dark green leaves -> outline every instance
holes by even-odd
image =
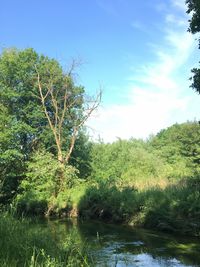
[[[200,1],[198,0],[186,0],[186,3],[188,8],[187,13],[192,14],[192,16],[190,20],[189,21],[189,28],[188,30],[193,34],[199,33],[200,31]],[[196,68],[192,69],[192,78],[191,76],[192,83],[191,87],[199,93],[200,93],[200,70],[199,68]],[[199,49],[200,47],[200,40],[198,37],[199,43]]]

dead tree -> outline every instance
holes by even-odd
[[[73,81],[72,72],[74,69],[75,64],[73,63],[70,70],[67,74],[62,74],[59,79],[61,88],[59,88],[59,82],[55,78],[54,74],[50,73],[48,79],[43,83],[43,77],[41,77],[39,69],[35,65],[36,74],[37,78],[38,96],[41,102],[42,108],[51,130],[53,134],[57,150],[57,155],[58,161],[64,165],[68,163],[73,150],[78,133],[81,128],[91,115],[98,107],[100,103],[101,99],[101,91],[94,97],[87,97],[83,94],[73,95],[72,89],[74,85]],[[69,120],[71,124],[71,132],[69,136],[64,136],[65,134],[63,130]],[[68,149],[64,151],[64,142],[68,142]],[[49,106],[51,106],[51,110],[47,110]]]

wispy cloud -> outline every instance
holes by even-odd
[[[195,108],[199,106],[199,101],[195,94],[189,96],[184,93],[186,89],[190,90],[187,74],[183,75],[182,70],[188,63],[191,54],[193,50],[194,43],[194,39],[187,31],[186,21],[184,12],[177,14],[176,9],[183,10],[184,1],[180,0],[173,0],[171,11],[166,13],[163,28],[162,45],[153,44],[151,47],[152,52],[155,56],[155,60],[143,66],[137,66],[138,72],[129,77],[129,89],[127,105],[114,105],[106,106],[100,110],[97,117],[89,122],[96,131],[96,136],[100,135],[105,141],[113,141],[117,137],[125,138],[136,137],[146,138],[149,134],[158,132],[159,130],[176,122],[181,122],[195,118]],[[173,26],[175,22],[176,27]]]
[[[167,14],[166,18],[166,22],[169,23],[170,23],[177,26],[186,26],[187,24],[187,20],[186,22],[185,18],[181,17],[178,17],[173,14]]]
[[[144,30],[144,26],[141,22],[137,21],[133,21],[131,24],[132,27],[139,30]]]
[[[146,85],[146,89],[150,90],[151,89],[156,88],[163,91],[165,89],[170,90],[178,88],[179,86],[175,77],[174,78],[174,73],[180,69],[183,64],[187,61],[189,57],[192,52],[193,42],[194,44],[193,37],[189,33],[180,31],[181,32],[171,30],[170,28],[166,28],[164,39],[165,42],[164,47],[159,47],[158,45],[154,45],[154,52],[156,60],[154,62],[150,62],[147,66],[143,67],[140,75],[129,77],[135,81]]]
[[[171,0],[171,4],[175,7],[179,8],[181,11],[186,11],[186,7],[185,0]]]

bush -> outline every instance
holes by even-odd
[[[157,187],[146,189],[147,190],[138,191],[129,187],[125,188],[120,188],[113,184],[109,184],[109,182],[101,182],[95,185],[88,187],[84,195],[81,199],[78,207],[80,216],[88,218],[117,222],[126,223],[137,226],[172,232],[179,232],[196,236],[200,236],[200,180],[197,176],[196,178],[189,178],[184,181],[183,180],[168,186],[164,189]]]
[[[64,166],[54,158],[52,154],[45,151],[41,152],[37,152],[33,155],[32,159],[28,164],[28,170],[26,174],[26,178],[21,182],[20,189],[21,192],[18,194],[16,199],[17,209],[20,212],[39,215],[40,214],[48,213],[56,207],[62,206],[64,201],[66,206],[67,204],[68,194],[67,190],[73,186],[77,183],[78,179],[76,175],[77,170],[73,167],[69,165]]]
[[[96,218],[108,221],[121,222],[127,222],[131,216],[135,211],[134,207],[136,203],[135,200],[135,190],[130,188],[124,188],[119,190],[116,185],[110,184],[108,182],[104,181],[90,187],[85,191],[85,194],[80,201],[78,208],[80,216],[88,218]]]

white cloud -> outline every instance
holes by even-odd
[[[183,18],[178,17],[173,14],[167,14],[166,18],[166,22],[169,23],[170,23],[177,26],[185,26],[187,25],[187,21],[182,17]]]
[[[189,119],[194,120],[196,111],[199,106],[199,98],[189,89],[189,82],[186,74],[180,74],[181,70],[187,63],[193,50],[194,40],[192,36],[188,33],[184,23],[182,23],[185,15],[177,17],[171,13],[167,13],[165,19],[165,28],[163,32],[164,41],[162,47],[154,44],[153,49],[155,56],[155,61],[149,63],[144,67],[140,67],[140,72],[129,77],[130,86],[129,87],[129,93],[127,97],[127,104],[105,106],[99,110],[98,115],[95,119],[90,119],[89,124],[96,130],[91,134],[96,137],[99,135],[107,142],[111,142],[118,137],[126,139],[132,137],[141,138],[145,138],[152,133],[156,133],[161,129],[169,126],[177,122],[182,122]],[[173,0],[172,4],[182,10],[184,1],[178,0]],[[189,90],[191,91],[191,95],[184,94],[184,90]],[[173,23],[178,22],[180,27],[173,27]]]
[[[171,0],[171,2],[173,6],[178,8],[182,11],[186,11],[186,7],[187,9],[185,2],[185,0]]]
[[[160,90],[165,90],[163,89],[169,90],[178,89],[179,85],[178,86],[177,81],[174,77],[174,74],[188,59],[193,50],[193,45],[194,41],[192,36],[188,33],[184,31],[185,32],[175,32],[168,29],[165,36],[165,49],[157,46],[154,52],[157,58],[156,62],[149,64],[149,66],[144,69],[140,77],[138,77],[138,81],[145,83],[148,88],[152,87],[157,88]],[[169,52],[164,51],[169,49]]]
[[[125,139],[132,137],[139,138],[147,138],[151,133],[155,134],[161,129],[166,127],[176,122],[177,119],[180,119],[180,114],[184,113],[188,105],[189,99],[185,97],[179,99],[172,93],[161,92],[157,93],[150,91],[145,90],[141,90],[141,88],[132,88],[132,91],[130,95],[131,99],[131,103],[127,105],[113,105],[109,107],[105,107],[99,110],[99,115],[92,122],[93,127],[95,131],[90,133],[96,138],[100,135],[106,142],[111,142],[118,137]],[[173,121],[172,116],[175,116]]]

